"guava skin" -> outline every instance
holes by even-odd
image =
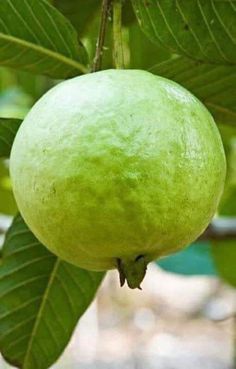
[[[140,256],[144,256],[147,262],[180,249],[194,240],[204,231],[215,212],[223,189],[226,168],[224,151],[219,133],[211,115],[195,97],[176,83],[141,70],[107,70],[74,78],[59,84],[44,95],[33,107],[19,129],[11,152],[10,169],[14,192],[20,211],[26,222],[38,239],[54,253],[63,259],[85,269],[104,270],[116,268],[118,259],[128,264]]]

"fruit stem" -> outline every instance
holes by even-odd
[[[124,53],[123,48],[122,27],[122,0],[113,0],[113,54],[114,64],[116,69],[124,69]]]
[[[93,61],[92,72],[95,72],[101,70],[103,52],[104,50],[104,46],[106,30],[107,23],[109,15],[110,8],[112,0],[104,0],[102,1],[101,12],[101,16],[99,32],[97,41],[96,45],[96,49],[95,56]]]
[[[117,259],[117,267],[119,274],[120,278],[120,282],[121,288],[125,283],[126,280],[128,285],[132,290],[136,288],[141,289],[140,284],[145,276],[147,267],[147,263],[145,257],[146,256],[141,255],[132,260]]]

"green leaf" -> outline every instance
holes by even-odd
[[[16,134],[22,121],[18,119],[4,118],[0,118],[0,157],[9,157],[12,145]]]
[[[201,100],[211,112],[216,120],[221,123],[236,124],[236,97],[235,93],[236,75],[236,66],[229,66],[206,64],[199,63],[183,57],[178,56],[157,64],[150,69],[151,72],[173,80],[185,87]]]
[[[8,169],[6,162],[2,160],[0,160],[0,213],[8,215],[15,215],[17,212],[17,208],[14,197],[12,191],[11,181],[10,181]]]
[[[236,287],[236,275],[235,271],[236,259],[236,241],[234,240],[228,240],[226,241],[222,241],[212,242],[212,256],[217,270],[222,279],[233,286]]]
[[[5,0],[0,2],[0,64],[40,74],[44,74],[54,78],[64,78],[71,77],[86,72],[86,69],[83,64],[87,62],[87,58],[85,50],[81,43],[78,43],[76,32],[70,23],[59,11],[43,0]]]
[[[80,36],[81,37],[84,33],[86,28],[88,27],[101,6],[101,0],[85,0],[87,1],[81,0],[53,0],[52,2],[55,7],[70,20],[72,24],[75,28]]]
[[[171,53],[167,50],[162,49],[158,46],[153,44],[144,34],[136,22],[129,27],[129,39],[130,61],[130,69],[142,69],[146,70],[153,66],[166,60],[171,57]]]
[[[236,275],[235,271],[236,261],[236,240],[231,240],[219,241],[215,241],[211,243],[211,247],[212,255],[216,268],[221,278],[228,283],[235,287],[236,287]],[[232,135],[230,140],[229,145],[227,156],[227,178],[225,187],[223,195],[218,210],[220,215],[228,217],[231,217],[231,219],[235,219],[236,213],[236,181],[235,183],[236,175],[235,160],[236,156],[235,133]]]
[[[64,15],[68,18],[77,31],[80,37],[84,37],[86,33],[90,31],[90,27],[93,22],[96,16],[100,22],[101,14],[101,9],[102,1],[100,0],[51,0],[52,4]],[[123,1],[123,6],[122,23],[126,26],[132,24],[136,19],[132,7],[131,3],[128,1]],[[97,32],[95,36],[95,41],[98,33],[98,27]]]
[[[161,268],[169,272],[184,275],[217,275],[211,253],[211,247],[209,242],[196,242],[179,252],[167,257],[161,259],[156,262]]]
[[[236,64],[236,29],[235,14],[236,6],[234,0],[221,1],[207,0],[187,0],[132,0],[133,5],[140,25],[143,30],[151,40],[169,50],[178,54],[201,61],[224,64]]]
[[[51,366],[58,358],[66,346],[79,319],[93,299],[104,273],[92,272],[80,269],[59,259],[48,251],[43,245],[38,242],[19,215],[15,219],[7,234],[2,253],[3,261],[0,270],[0,295],[1,299],[0,314],[0,349],[5,359],[13,365],[23,369],[45,369]]]

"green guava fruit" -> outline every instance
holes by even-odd
[[[18,206],[26,222],[38,239],[50,250],[61,258],[83,268],[97,271],[118,268],[122,286],[126,279],[131,288],[138,287],[144,276],[148,262],[182,248],[197,238],[207,226],[215,212],[222,192],[225,176],[225,158],[221,139],[212,117],[203,105],[185,89],[173,82],[144,71],[134,70],[106,70],[62,82],[45,94],[30,111],[18,132],[11,152],[10,169],[14,192]]]

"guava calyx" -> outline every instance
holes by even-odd
[[[119,273],[120,279],[120,283],[121,287],[125,284],[126,280],[128,285],[131,289],[137,289],[135,288],[141,289],[140,285],[145,276],[147,268],[147,262],[145,256],[141,255],[140,255],[134,259],[117,259],[117,268]]]

